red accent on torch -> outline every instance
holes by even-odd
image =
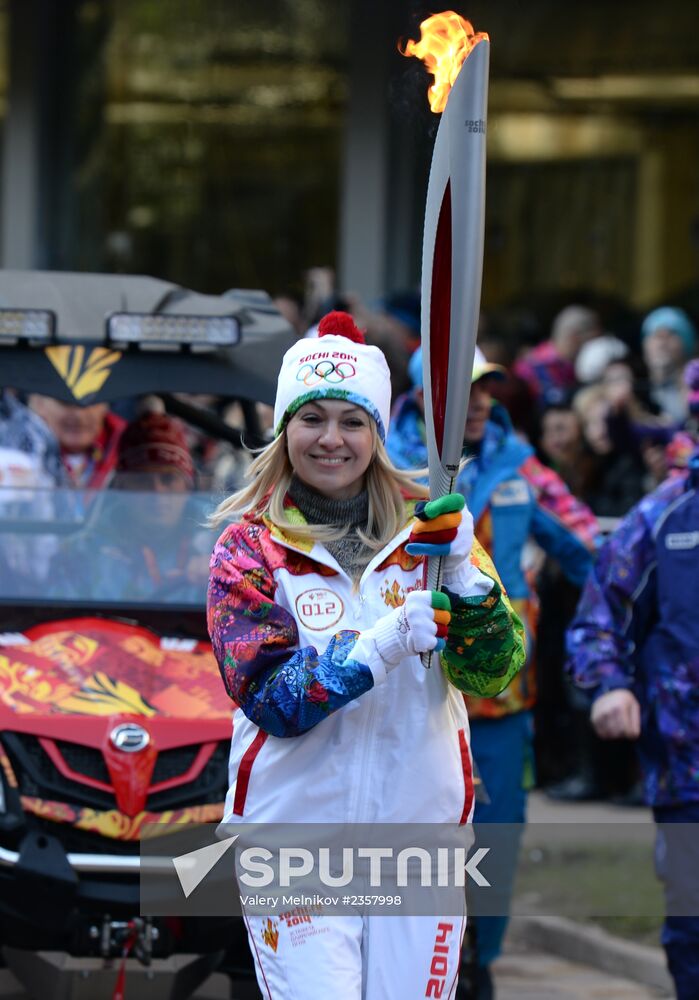
[[[438,450],[442,452],[444,436],[444,425],[446,413],[447,383],[442,373],[447,372],[449,367],[449,343],[451,316],[452,244],[451,187],[448,181],[440,210],[435,242],[432,276],[432,287],[430,307],[431,347],[431,372],[432,406],[435,436]]]

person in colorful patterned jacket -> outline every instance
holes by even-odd
[[[494,699],[467,698],[474,757],[489,800],[476,802],[475,824],[499,822],[525,823],[526,789],[532,778],[532,712],[536,691],[532,641],[535,631],[537,602],[524,562],[525,549],[531,538],[556,561],[573,584],[582,585],[590,568],[597,530],[594,514],[574,497],[557,474],[536,459],[533,448],[514,433],[506,410],[489,396],[489,383],[501,376],[502,367],[487,362],[480,350],[476,349],[468,414],[464,435],[464,456],[470,459],[460,470],[456,487],[464,494],[475,521],[477,534],[500,574],[513,605],[525,623],[529,637],[528,666]],[[415,389],[395,402],[388,442],[388,454],[399,468],[421,468],[427,464],[420,351],[409,362]],[[485,917],[477,920],[480,996],[491,995],[489,964],[499,953],[506,925],[505,917]]]
[[[530,349],[525,355],[516,361],[513,367],[513,373],[527,384],[534,400],[540,409],[563,402],[578,385],[575,364],[582,347],[602,334],[599,317],[592,309],[579,305],[569,305],[559,312],[553,320],[550,339],[543,342]]]
[[[229,822],[400,823],[466,824],[472,816],[473,795],[468,718],[461,692],[494,697],[509,683],[524,661],[523,629],[502,590],[489,558],[473,539],[472,520],[459,496],[425,504],[426,490],[392,466],[383,447],[390,411],[390,372],[380,349],[367,345],[348,314],[334,312],[320,322],[318,340],[300,340],[285,354],[279,377],[274,417],[276,439],[249,466],[250,485],[221,504],[213,522],[228,523],[212,555],[208,605],[209,630],[227,691],[236,704],[230,762],[231,783],[223,819]],[[303,996],[307,1000],[335,995],[351,1000],[448,994],[457,976],[464,917],[313,914],[313,933],[291,936],[278,914],[245,913],[260,988],[267,997]],[[444,587],[440,593],[423,590],[424,556],[433,545],[445,556]],[[425,670],[418,655],[436,649],[432,669]]]
[[[699,448],[695,446],[687,468],[674,474],[632,508],[601,549],[568,633],[569,666],[575,681],[592,699],[591,720],[602,739],[638,739],[646,800],[653,809],[658,828],[657,868],[666,885],[666,916],[662,938],[679,1000],[696,1000],[699,995],[699,916],[687,916],[688,911],[699,915],[699,839],[692,824],[699,824],[699,623],[696,594],[699,583]],[[680,854],[670,824],[687,824]],[[679,884],[698,908],[676,903]]]

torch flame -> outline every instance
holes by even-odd
[[[430,16],[420,24],[421,37],[419,43],[409,39],[402,54],[406,56],[415,56],[423,61],[427,69],[434,77],[434,81],[427,90],[431,110],[435,113],[441,113],[445,108],[448,96],[465,59],[478,42],[489,39],[488,34],[483,32],[475,33],[472,24],[453,11],[445,11]]]

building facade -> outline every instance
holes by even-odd
[[[372,301],[385,292],[418,286],[422,215],[435,118],[427,108],[425,71],[398,53],[399,40],[416,36],[427,5],[399,0],[107,0],[1,0],[0,7],[2,150],[2,266],[145,272],[213,293],[231,287],[262,287],[276,294],[300,286],[305,269],[320,264],[336,269],[339,287]],[[533,0],[524,7],[502,0],[454,5],[492,40],[484,300],[486,308],[585,289],[622,300],[638,310],[673,297],[692,307],[699,255],[699,18],[689,0],[572,4]]]

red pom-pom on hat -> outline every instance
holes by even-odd
[[[349,313],[342,311],[332,311],[324,316],[320,321],[318,325],[318,336],[321,337],[327,335],[341,336],[353,342],[360,344],[366,344],[364,334],[357,326]]]

